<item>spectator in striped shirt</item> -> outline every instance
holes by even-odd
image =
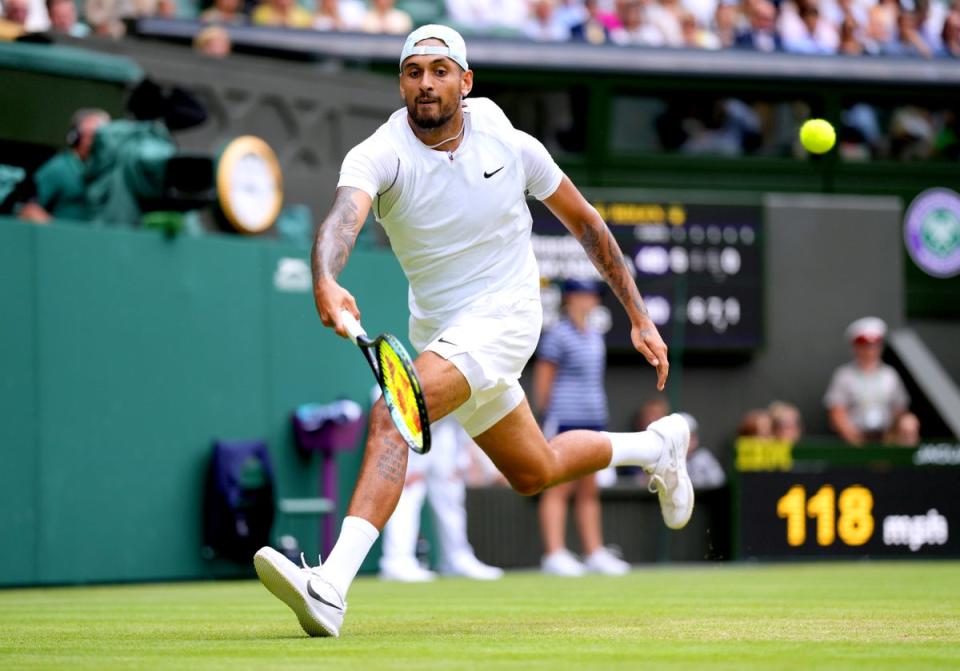
[[[604,382],[606,351],[603,336],[590,326],[589,315],[599,305],[601,288],[600,282],[567,280],[563,288],[565,315],[541,340],[534,369],[533,398],[536,409],[542,415],[545,435],[549,437],[565,431],[584,429],[602,431],[606,429],[608,413]],[[619,576],[629,571],[629,565],[604,548],[601,527],[601,514],[597,480],[594,473],[579,480],[562,484],[543,491],[539,503],[539,515],[545,550],[541,566],[545,573],[574,577],[590,572]],[[582,562],[565,547],[567,505],[571,496],[584,558]]]

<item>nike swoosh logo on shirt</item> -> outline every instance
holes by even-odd
[[[456,344],[449,341],[442,337],[438,339],[438,342],[441,342],[452,346],[456,346]]]
[[[314,591],[310,582],[308,580],[307,585],[307,591],[310,596],[322,603],[342,612],[343,608],[340,606],[327,600]]]
[[[501,167],[491,172],[484,172],[484,178],[489,178],[496,174],[504,168],[506,166],[501,166]]]

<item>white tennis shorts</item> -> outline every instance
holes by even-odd
[[[525,395],[518,381],[524,367],[534,352],[539,341],[543,315],[539,299],[524,298],[499,305],[494,303],[473,307],[452,318],[448,324],[433,328],[428,322],[410,318],[410,340],[418,351],[433,351],[456,366],[469,382],[471,397],[453,413],[470,437],[474,437],[490,428],[520,404]]]

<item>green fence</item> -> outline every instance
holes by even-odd
[[[0,556],[0,585],[187,578],[237,574],[250,569],[213,563],[201,557],[202,486],[212,438],[264,438],[270,444],[280,498],[316,495],[318,459],[303,459],[293,447],[288,415],[298,403],[350,397],[366,405],[373,379],[354,347],[324,329],[315,315],[307,271],[308,249],[276,243],[225,237],[173,239],[142,231],[108,231],[61,225],[38,227],[0,219],[0,404],[4,415],[0,427],[0,522],[4,551]],[[390,252],[357,250],[341,280],[358,297],[368,328],[406,333],[406,282]],[[278,530],[295,533],[310,554],[317,553],[317,519],[280,519]],[[348,495],[359,465],[359,451],[340,457],[340,495]]]

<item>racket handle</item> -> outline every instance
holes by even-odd
[[[342,310],[340,315],[341,317],[341,322],[346,329],[351,340],[356,344],[358,337],[366,335],[366,332],[360,324],[352,314],[346,310]]]

